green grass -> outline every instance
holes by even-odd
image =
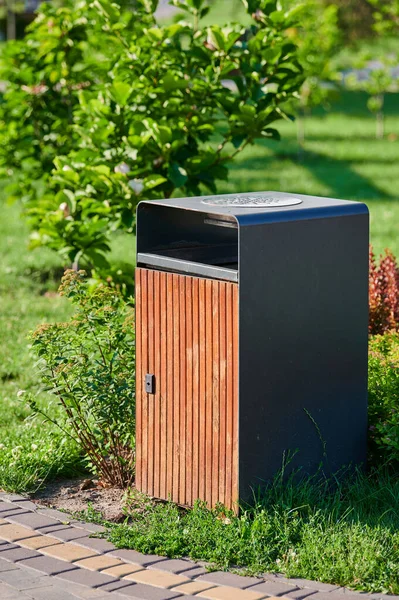
[[[243,511],[239,517],[219,511],[210,511],[200,505],[189,511],[183,510],[171,503],[164,504],[148,503],[143,511],[141,498],[133,499],[127,514],[131,516],[130,522],[108,526],[106,537],[119,547],[130,548],[146,553],[175,557],[187,556],[195,560],[206,560],[218,569],[239,568],[246,574],[259,574],[267,572],[280,572],[289,577],[305,578],[350,587],[354,589],[397,594],[399,590],[399,477],[382,471],[369,477],[359,473],[336,486],[333,482],[305,481],[300,485],[289,482],[283,484],[278,477],[257,507]]]
[[[20,492],[33,490],[46,478],[59,474],[72,475],[80,465],[81,461],[77,447],[65,440],[55,427],[48,424],[44,426],[41,420],[32,420],[31,413],[24,400],[27,394],[17,395],[20,390],[35,394],[39,391],[37,370],[29,350],[27,336],[28,332],[44,321],[62,321],[69,317],[70,308],[62,298],[54,294],[63,267],[54,254],[44,249],[31,253],[27,250],[27,229],[16,206],[7,206],[3,196],[1,204],[0,237],[0,252],[1,256],[0,273],[0,482],[0,488]],[[37,399],[41,408],[48,408],[54,416],[59,410],[48,406],[49,397],[39,392]]]
[[[298,157],[298,147],[296,139],[296,124],[279,121],[277,126],[282,136],[282,142],[266,142],[247,148],[237,162],[232,166],[229,182],[220,185],[220,192],[276,190],[362,201],[368,205],[371,217],[371,240],[378,254],[388,247],[399,257],[399,237],[397,233],[399,218],[399,95],[390,94],[386,101],[386,139],[377,141],[374,136],[374,121],[366,107],[366,95],[359,93],[345,93],[331,108],[329,113],[319,109],[306,121],[306,138],[305,155],[301,161]]]

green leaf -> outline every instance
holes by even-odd
[[[172,163],[169,167],[168,172],[168,176],[169,180],[173,183],[174,187],[179,188],[183,186],[187,182],[188,178],[186,170],[177,163]]]
[[[112,84],[111,89],[111,93],[114,100],[123,108],[126,104],[131,92],[131,87],[128,83],[121,81],[115,80]]]
[[[148,190],[159,186],[168,181],[167,180],[164,176],[154,174],[149,176],[143,180],[144,189]]]

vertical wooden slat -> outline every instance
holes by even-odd
[[[200,422],[200,347],[199,296],[199,278],[192,278],[192,303],[193,308],[192,321],[193,325],[192,328],[193,341],[192,343],[193,371],[192,412],[192,438],[193,442],[192,451],[193,455],[192,466],[192,502],[194,503],[199,497],[199,463],[200,451],[199,447],[200,443],[199,420]]]
[[[173,485],[172,498],[174,502],[179,502],[179,488],[180,448],[181,450],[180,441],[180,322],[179,318],[180,292],[180,276],[173,274],[173,337],[174,352],[173,363],[173,418],[174,422],[173,439]]]
[[[239,348],[238,343],[238,286],[234,286],[233,289],[233,345],[232,375],[233,379],[233,433],[232,440],[233,438],[232,475],[232,506],[237,510],[238,494],[238,454],[239,450],[238,413],[238,354]]]
[[[232,478],[233,462],[232,458],[233,448],[233,380],[232,375],[233,353],[233,291],[232,286],[226,286],[226,360],[228,367],[229,373],[226,384],[226,449],[225,472],[225,501],[227,506],[231,506],[232,496]]]
[[[219,426],[219,466],[219,478],[218,501],[225,505],[226,469],[226,400],[227,396],[226,389],[226,333],[226,284],[220,283],[219,304],[218,308],[219,312],[219,399],[220,403]]]
[[[220,319],[219,294],[220,296],[219,281],[212,281],[212,344],[211,348],[212,356],[212,498],[211,505],[213,506],[218,502],[219,492],[219,472],[220,468],[219,461],[219,442],[220,432],[219,413],[220,409],[219,404],[220,395],[219,384],[219,369],[220,363],[219,340]]]
[[[205,284],[205,279],[199,279],[199,336],[200,346],[199,385],[199,458],[199,499],[206,500],[206,415],[207,411],[206,394],[206,329],[206,322],[205,307],[206,303]]]
[[[136,269],[136,339],[137,355],[136,364],[137,488],[146,493],[185,504],[192,504],[198,497],[213,507],[218,501],[233,509],[238,497],[238,288],[236,284],[143,269]],[[145,394],[144,377],[147,372],[155,374],[156,394]]]
[[[186,505],[186,470],[187,466],[186,443],[186,418],[187,408],[186,385],[186,329],[187,325],[186,312],[186,287],[187,277],[179,277],[179,311],[180,333],[179,338],[180,344],[180,348],[179,352],[180,356],[180,432],[179,439],[180,443],[179,462],[179,502]]]
[[[141,339],[142,331],[142,316],[141,318],[142,306],[141,279],[142,273],[142,269],[137,269],[135,273],[135,337],[136,359],[136,384],[135,388],[136,392],[136,486],[140,489],[142,485],[141,474],[142,459],[141,455],[142,441],[141,437],[142,433],[142,379],[141,375],[142,371],[141,363],[142,349]]]
[[[162,385],[162,378],[160,370],[161,324],[160,301],[160,277],[161,273],[158,271],[154,271],[153,288],[154,292],[153,297],[153,310],[154,328],[153,341],[154,345],[153,352],[153,361],[154,367],[152,373],[156,374],[155,381],[155,394],[150,396],[152,400],[153,410],[153,418],[154,422],[153,431],[154,436],[153,447],[154,456],[153,459],[153,495],[159,498],[160,492],[160,455],[161,451],[160,444],[161,440],[160,431],[160,389]]]
[[[147,469],[147,490],[149,495],[154,495],[154,461],[155,439],[154,424],[155,426],[155,417],[154,394],[147,394],[148,408],[147,454],[148,458]],[[154,310],[155,305],[154,274],[154,270],[149,270],[148,273],[148,345],[148,373],[155,374],[155,344],[154,337],[155,333]]]
[[[143,389],[142,396],[142,445],[141,450],[142,458],[141,466],[142,485],[141,490],[147,494],[148,487],[147,483],[148,469],[148,396],[143,387],[144,385],[143,378],[148,371],[148,277],[148,272],[143,270],[142,275],[142,325],[141,329],[142,339],[142,353],[141,357],[142,371],[140,374],[140,385]]]
[[[167,422],[168,424],[167,437],[165,442],[166,446],[167,462],[166,485],[167,494],[163,497],[166,499],[171,499],[173,494],[173,474],[174,452],[174,379],[174,325],[173,302],[173,275],[169,273],[166,275],[167,291],[167,313],[166,317],[167,321],[166,327],[167,343],[167,355],[168,359],[166,376],[167,378],[167,395],[166,399],[167,405]]]
[[[206,361],[206,388],[205,392],[206,400],[206,428],[205,437],[206,459],[206,469],[205,498],[210,508],[212,505],[212,471],[213,463],[212,459],[213,439],[213,355],[212,351],[213,337],[213,329],[212,325],[213,317],[213,312],[212,303],[213,297],[212,292],[213,284],[212,280],[205,280],[206,302],[205,308],[206,318],[206,334],[205,339]]]
[[[193,501],[192,496],[192,477],[193,469],[192,465],[193,459],[193,308],[192,287],[193,277],[186,277],[185,309],[186,321],[186,335],[185,342],[186,364],[186,414],[185,425],[186,439],[185,452],[186,456],[185,481],[186,488],[185,493],[185,503],[191,505]]]
[[[167,497],[167,489],[166,485],[167,471],[167,432],[168,428],[167,415],[167,375],[168,365],[167,340],[167,274],[162,272],[160,275],[160,283],[161,287],[160,294],[160,316],[161,320],[160,329],[160,335],[161,339],[160,346],[160,362],[159,387],[160,417],[161,421],[160,430],[160,488],[159,494],[161,498]]]

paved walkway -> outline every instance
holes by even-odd
[[[277,597],[283,600],[362,600],[388,598],[381,594],[358,594],[337,586],[303,580],[289,580],[279,575],[267,574],[263,578],[246,577],[224,572],[207,572],[203,566],[184,559],[170,559],[158,556],[144,555],[133,550],[119,550],[108,541],[90,536],[105,530],[100,526],[78,521],[58,511],[39,506],[18,495],[0,492],[0,600],[73,600],[77,599],[122,600],[133,598],[140,600],[171,600],[175,598],[205,600],[258,600]],[[398,595],[390,597],[399,600]]]

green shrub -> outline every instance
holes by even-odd
[[[260,138],[279,139],[279,134],[272,126],[277,119],[288,118],[284,107],[299,91],[303,78],[296,47],[285,34],[296,22],[297,9],[285,12],[276,0],[243,0],[252,21],[248,30],[239,24],[205,27],[200,24],[209,9],[204,0],[178,0],[174,1],[187,15],[187,21],[162,26],[156,23],[154,13],[157,1],[139,0],[134,12],[123,12],[118,4],[103,0],[83,0],[76,6],[54,11],[48,7],[42,8],[28,38],[7,50],[13,60],[0,76],[10,82],[2,109],[3,164],[8,172],[22,170],[15,195],[25,199],[33,230],[32,245],[50,245],[74,263],[82,260],[100,270],[107,267],[106,257],[110,234],[117,229],[133,230],[136,204],[140,199],[199,194],[204,190],[216,191],[216,181],[228,178],[227,165],[249,144]],[[54,163],[55,171],[50,182],[48,177]]]
[[[376,463],[391,462],[398,465],[399,457],[399,334],[395,332],[389,332],[382,335],[371,337],[369,345],[369,422],[370,460]]]
[[[122,487],[131,484],[134,472],[134,451],[135,405],[134,396],[135,360],[132,312],[115,289],[103,286],[91,289],[82,272],[66,271],[59,291],[74,303],[76,311],[72,319],[66,323],[42,325],[31,335],[33,349],[40,360],[42,382],[57,398],[64,411],[65,421],[57,424],[79,442],[88,457],[90,467],[108,483]],[[32,397],[29,402],[34,411],[40,412]]]

